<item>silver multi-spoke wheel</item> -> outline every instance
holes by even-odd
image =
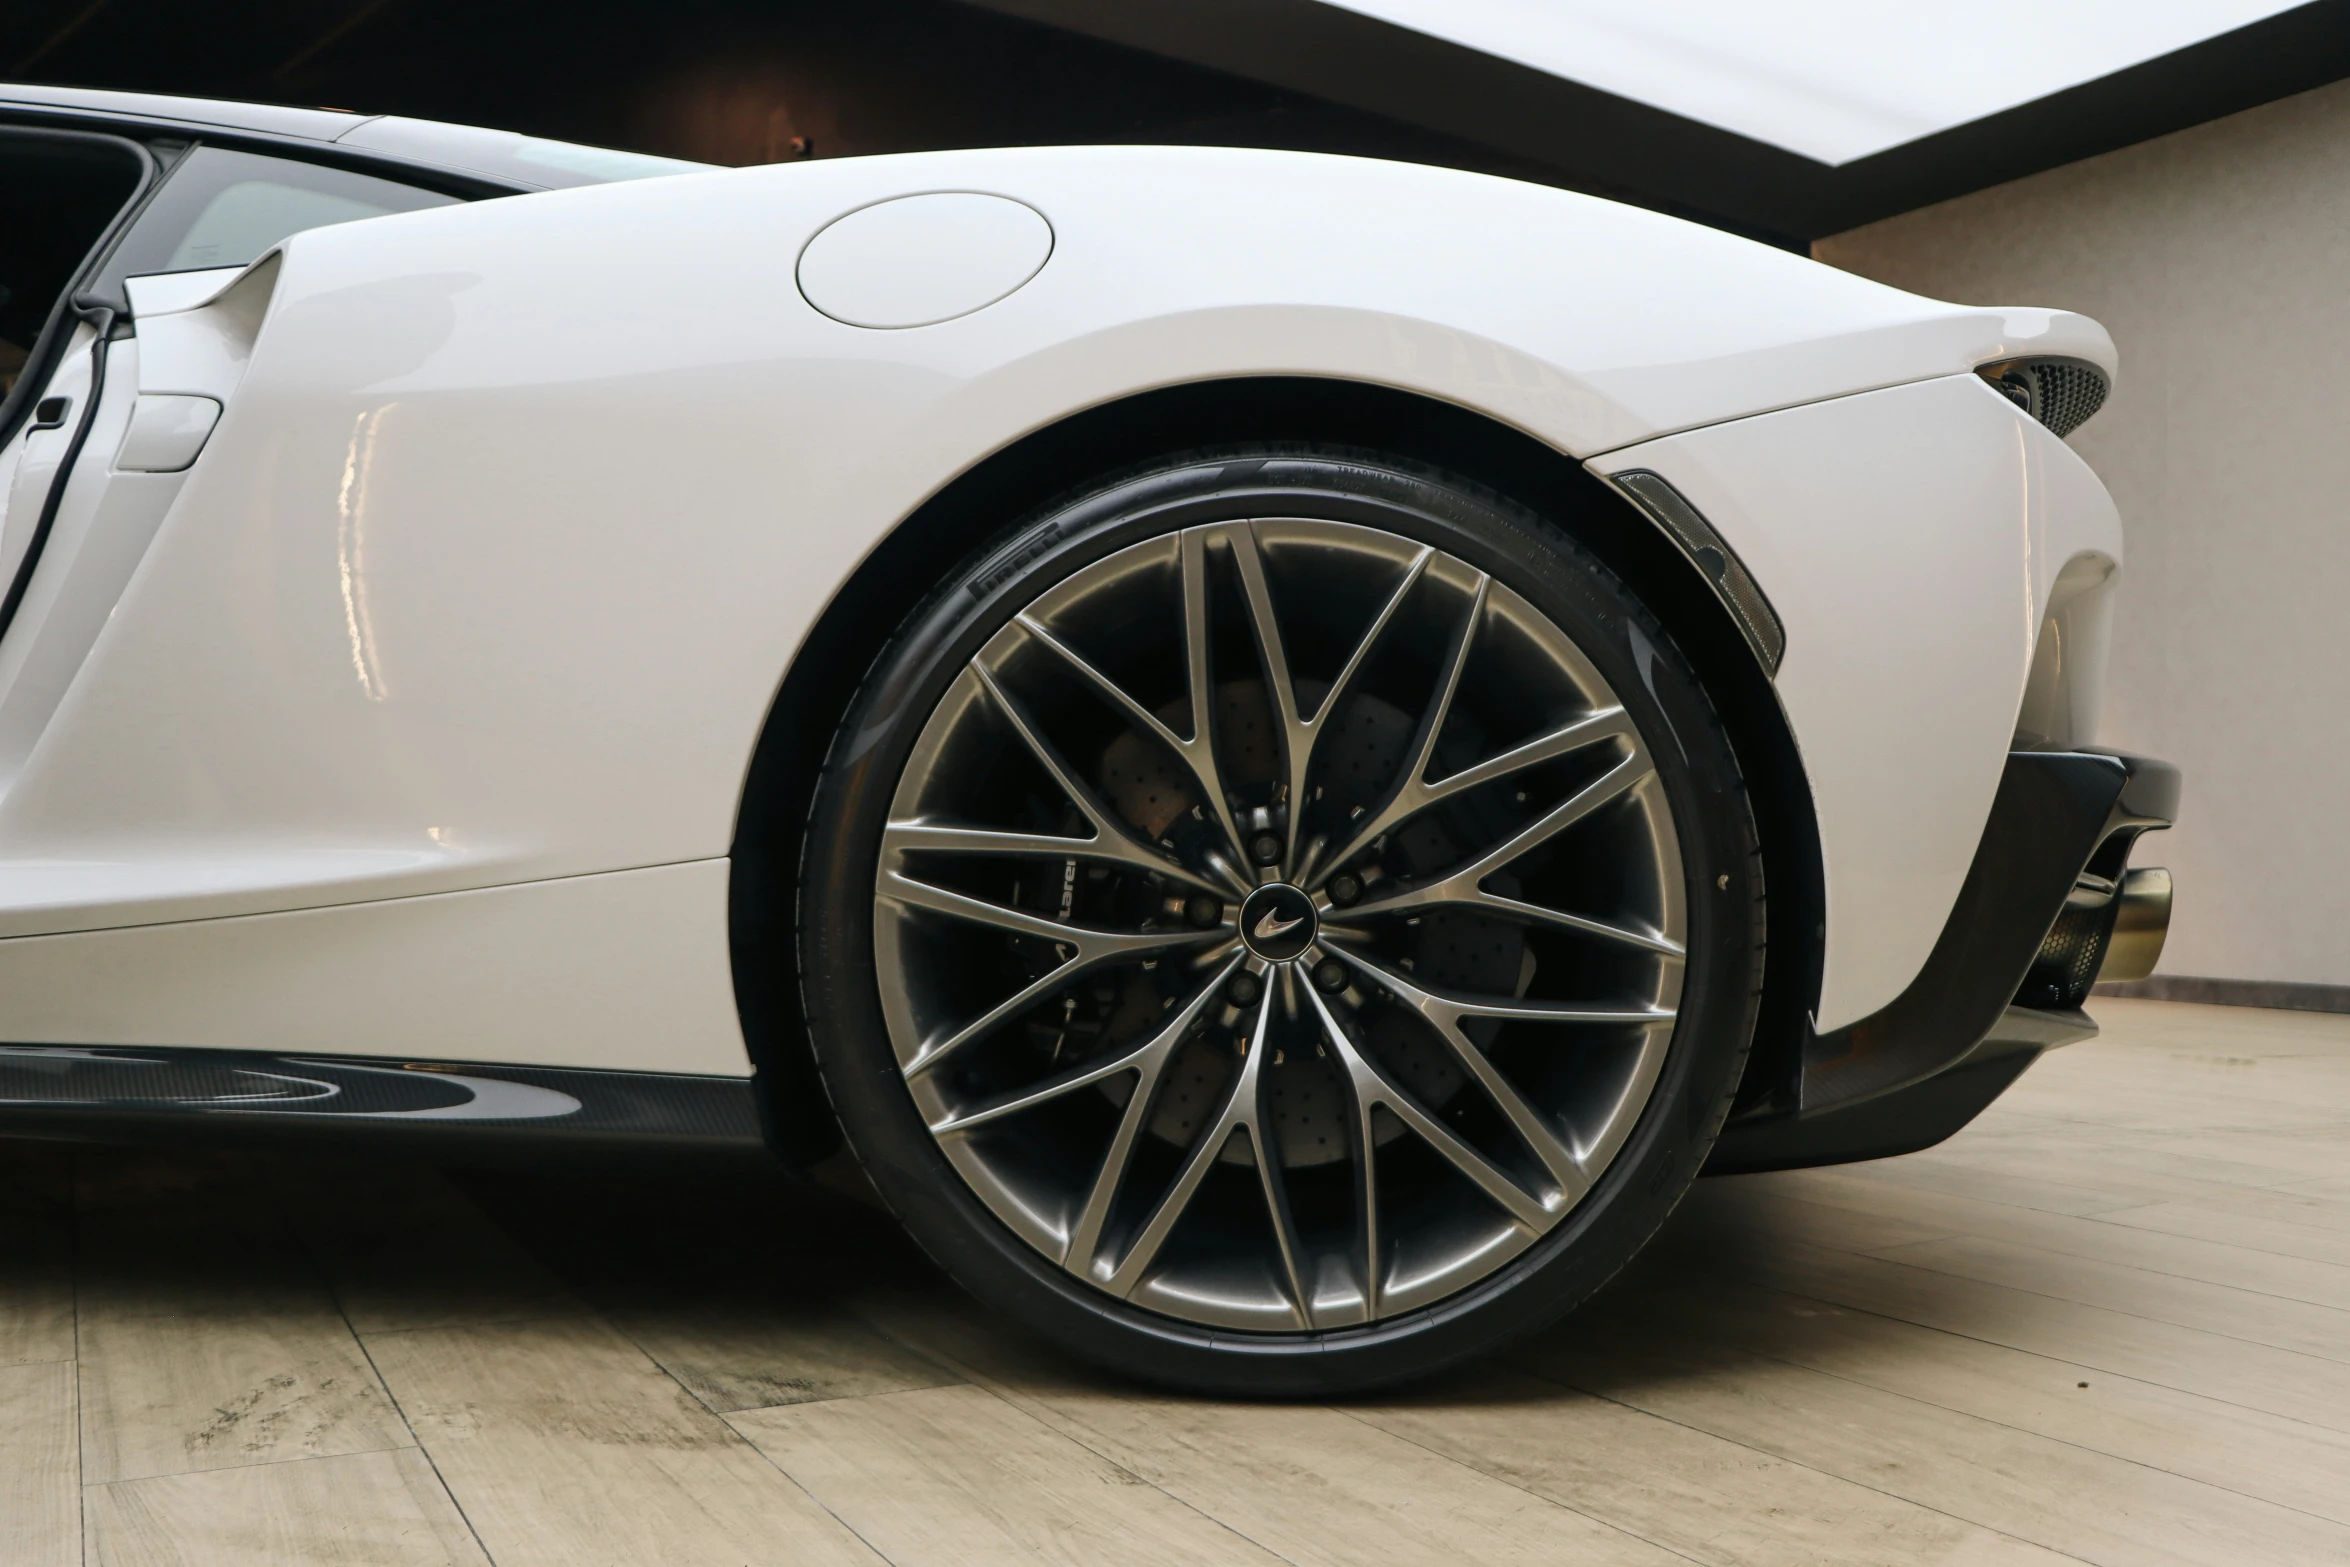
[[[1582,649],[1524,597],[1455,554],[1361,523],[1271,516],[1186,527],[1115,551],[1042,590],[957,670],[911,747],[886,816],[874,893],[873,951],[883,1016],[905,1085],[939,1150],[996,1218],[1070,1275],[1141,1308],[1216,1329],[1319,1332],[1425,1308],[1501,1268],[1574,1212],[1618,1153],[1649,1100],[1673,1036],[1687,943],[1680,840],[1644,736]]]

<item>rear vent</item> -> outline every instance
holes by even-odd
[[[1667,530],[1714,587],[1758,657],[1766,675],[1775,676],[1785,650],[1785,630],[1775,610],[1736,555],[1698,510],[1663,476],[1642,468],[1616,472],[1612,480]]]
[[[2103,369],[2084,361],[2059,359],[2005,361],[1981,367],[1978,373],[2030,415],[2064,438],[2098,412],[2109,393],[2109,384]]]
[[[2068,904],[2058,914],[2016,996],[2015,1004],[2042,1010],[2076,1009],[2087,999],[2102,964],[2115,921],[2117,906],[2110,896],[2104,904],[2086,908]]]

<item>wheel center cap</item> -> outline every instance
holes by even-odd
[[[1267,962],[1280,963],[1297,960],[1314,942],[1318,923],[1313,901],[1303,890],[1285,883],[1274,883],[1257,888],[1242,904],[1240,925],[1243,941],[1251,952]]]

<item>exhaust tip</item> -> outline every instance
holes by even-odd
[[[2099,983],[2140,981],[2153,975],[2166,940],[2173,904],[2173,880],[2169,870],[2159,867],[2131,868],[2122,879],[2116,899],[2117,913],[2096,978]]]

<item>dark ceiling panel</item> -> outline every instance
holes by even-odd
[[[728,164],[989,145],[1124,142],[1213,143],[1349,152],[1556,180],[1556,171],[1426,127],[1077,33],[941,0],[667,0],[655,7],[638,0],[249,0],[237,6],[192,9],[181,0],[13,0],[0,6],[0,80],[342,108],[475,124]]]
[[[670,0],[267,0],[193,9],[182,0],[14,0],[0,7],[0,79],[402,113],[723,163],[988,145],[1122,141],[1266,146],[1394,158],[1532,179],[1639,203],[1787,245],[2159,134],[2350,75],[2350,0],[2323,0],[2070,91],[1840,168],[1313,0]]]

